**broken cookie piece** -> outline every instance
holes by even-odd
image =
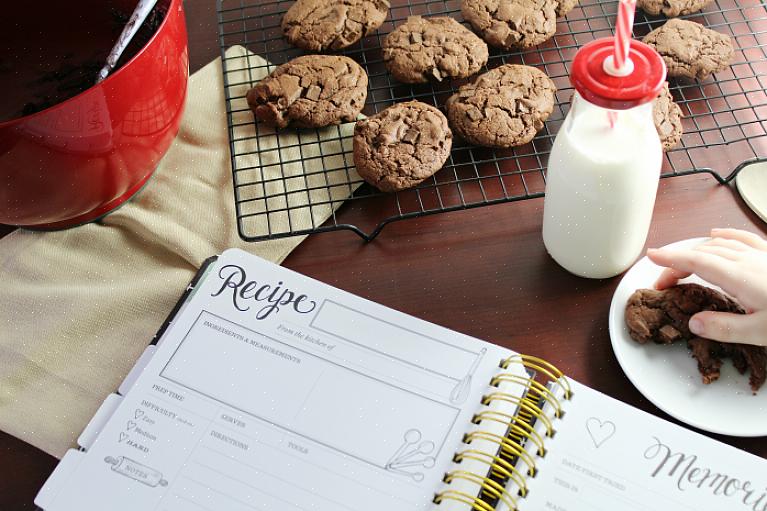
[[[364,106],[367,95],[368,76],[360,65],[348,57],[340,56],[311,55],[298,57],[280,66],[248,92],[246,98],[250,107],[259,121],[271,126],[282,128],[292,125],[298,127],[321,127],[355,120]]]
[[[695,284],[681,284],[665,290],[641,289],[633,293],[625,308],[625,321],[632,339],[641,344],[652,342],[658,344],[670,344],[680,341],[686,341],[693,357],[697,360],[703,383],[708,384],[718,379],[724,358],[730,358],[738,371],[742,374],[750,373],[750,387],[755,394],[767,380],[767,347],[742,344],[724,343],[698,337],[690,332],[688,324],[691,316],[702,311],[714,311],[745,314],[744,310],[734,301],[718,291]]]

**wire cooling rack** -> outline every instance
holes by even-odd
[[[506,63],[528,64],[544,70],[558,87],[555,109],[536,139],[524,146],[506,150],[479,148],[456,139],[446,166],[418,187],[394,194],[383,194],[363,182],[355,172],[351,154],[350,127],[335,126],[318,130],[287,130],[293,137],[264,147],[258,141],[276,137],[272,130],[255,122],[244,101],[244,91],[274,67],[304,53],[283,40],[280,25],[282,16],[294,1],[274,0],[218,0],[218,16],[238,226],[242,239],[253,241],[342,229],[349,229],[370,241],[391,221],[444,212],[541,197],[545,188],[545,170],[553,139],[567,112],[573,91],[568,80],[569,66],[578,47],[596,38],[612,36],[618,2],[585,0],[565,17],[558,19],[556,36],[539,46],[522,51],[491,50],[487,70]],[[715,0],[700,13],[685,17],[733,37],[736,50],[729,68],[702,82],[670,81],[671,92],[684,113],[684,135],[680,146],[665,155],[662,177],[707,172],[722,184],[729,182],[746,162],[767,158],[767,3],[754,0]],[[399,84],[383,65],[381,46],[386,35],[411,15],[449,15],[464,23],[460,13],[460,0],[394,0],[387,20],[380,29],[340,53],[359,62],[369,74],[369,92],[364,114],[372,115],[397,102],[415,99],[440,107],[466,80],[418,85]],[[244,84],[240,67],[224,54],[232,45],[242,45],[272,65],[249,61]],[[650,17],[638,9],[633,32],[637,39],[666,22],[664,17]],[[297,164],[310,170],[298,175],[286,169]],[[334,210],[346,202],[342,222]],[[330,144],[323,146],[315,143],[321,137]],[[371,210],[379,217],[370,222]]]

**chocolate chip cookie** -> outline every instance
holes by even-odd
[[[372,31],[380,27],[387,17],[390,6],[389,0],[298,0],[284,15],[282,21],[282,30],[287,40],[293,45],[306,50],[317,52],[342,49],[358,41]]]
[[[491,46],[504,49],[519,48],[527,48],[538,45],[553,36],[556,30],[556,20],[559,4],[558,0],[461,0],[461,11],[465,20],[469,22],[477,33]]]
[[[388,35],[383,44],[383,56],[386,67],[399,81],[407,83],[425,83],[432,79],[440,81],[446,78],[464,78],[478,72],[488,59],[488,47],[478,36],[450,17],[434,17],[426,18],[411,15],[405,23],[399,26]]]
[[[677,19],[671,19],[662,26],[646,35],[643,41],[657,50],[664,60],[668,69],[668,76],[702,80],[710,74],[723,70],[728,66],[734,52],[733,43],[729,36],[704,27],[698,23],[690,21]]]
[[[365,181],[383,191],[387,192],[403,190],[414,186],[431,176],[441,168],[449,156],[452,144],[452,136],[446,117],[435,107],[416,101],[396,104],[371,117],[358,121],[355,127],[353,142],[354,162],[358,173]]]
[[[489,45],[502,49],[525,48],[535,46],[551,38],[556,30],[556,17],[566,15],[578,4],[580,0],[461,0],[461,11],[463,16]]]
[[[752,390],[755,394],[767,379],[767,347],[751,345],[724,343],[698,337],[691,332],[688,325],[690,317],[701,311],[714,311],[744,314],[745,312],[736,302],[715,290],[695,284],[681,284],[662,291],[651,289],[640,289],[633,293],[625,308],[625,321],[632,339],[641,344],[652,342],[658,344],[670,344],[681,341],[685,341],[698,363],[698,368],[704,383],[708,384],[718,379],[724,358],[730,358],[740,373],[750,372],[749,382]]]
[[[647,13],[656,16],[662,14],[670,18],[694,13],[699,11],[714,0],[637,0],[637,6]]]
[[[665,83],[658,98],[656,100],[653,106],[653,119],[664,151],[667,151],[677,146],[681,140],[683,134],[682,117],[682,112],[680,107],[674,101],[667,83]]]
[[[280,66],[247,93],[247,101],[258,120],[268,125],[283,128],[290,124],[297,127],[321,127],[342,122],[354,121],[364,106],[367,95],[368,76],[361,66],[346,56],[308,55],[298,57]]]
[[[477,77],[473,82],[460,87],[458,91],[447,100],[446,107],[448,117],[454,130],[470,143],[483,146],[505,148],[523,145],[531,141],[539,130],[543,128],[544,122],[553,111],[555,100],[556,86],[546,74],[534,67],[512,64],[506,64]]]

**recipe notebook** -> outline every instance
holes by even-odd
[[[543,361],[436,326],[331,287],[237,250],[228,250],[203,270],[154,344],[149,347],[116,393],[109,396],[77,441],[82,449],[69,451],[39,493],[35,504],[47,511],[134,510],[189,511],[326,511],[497,510],[544,511],[685,510],[767,510],[767,465],[764,460],[646,414],[569,379]]]

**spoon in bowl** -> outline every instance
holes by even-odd
[[[121,56],[145,20],[156,4],[158,0],[140,0],[130,17],[127,23],[107,58],[107,62],[98,73],[96,83],[103,81],[115,67]]]

